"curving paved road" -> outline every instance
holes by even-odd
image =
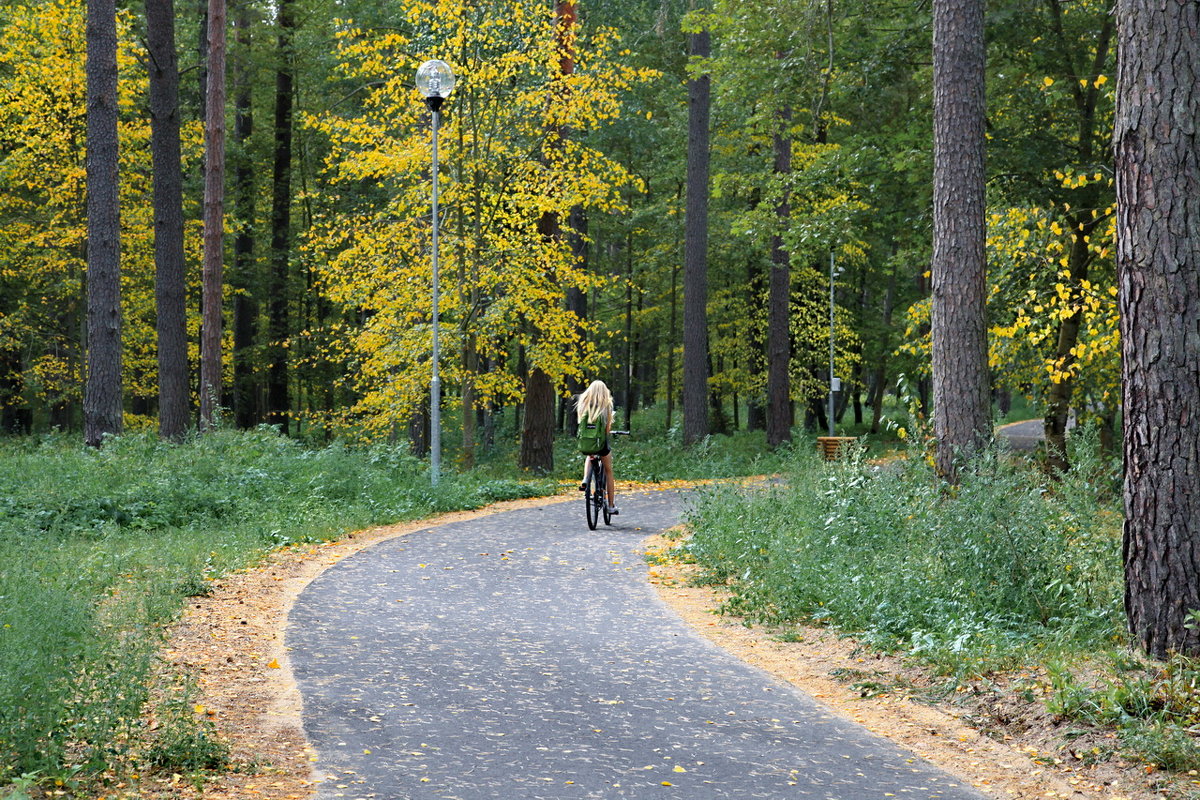
[[[582,798],[823,798],[827,800],[874,800],[892,797],[979,800],[984,796],[847,721],[834,717],[805,695],[728,655],[694,634],[659,601],[636,547],[645,535],[678,523],[680,499],[673,492],[623,496],[614,527],[588,532],[579,501],[510,512],[443,526],[377,545],[333,566],[303,592],[292,611],[287,637],[303,697],[305,730],[318,753],[319,798],[518,800]]]

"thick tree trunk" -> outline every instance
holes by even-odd
[[[990,440],[990,409],[985,310],[986,287],[984,165],[985,156],[984,47],[984,0],[934,0],[934,229],[932,268],[933,290],[932,326],[934,398],[934,433],[938,441],[936,461],[940,473],[955,481],[960,462]]]
[[[289,269],[291,233],[293,105],[294,83],[293,44],[295,28],[293,13],[293,0],[280,0],[277,13],[278,40],[274,129],[273,186],[271,228],[271,266],[268,308],[268,350],[267,411],[268,421],[287,433],[289,424],[288,360],[287,341],[289,334]]]
[[[86,40],[87,110],[87,151],[86,164],[87,198],[87,370],[84,406],[84,434],[87,445],[97,447],[102,444],[104,436],[120,434],[123,422],[121,360],[120,248],[116,7],[113,0],[89,0],[87,4]]]
[[[250,149],[253,130],[252,101],[252,83],[249,60],[251,41],[249,2],[239,0],[235,22],[236,36],[240,58],[235,66],[235,119],[236,165],[234,169],[234,203],[237,222],[233,248],[233,272],[231,285],[234,290],[233,327],[233,389],[232,408],[236,425],[240,428],[251,428],[260,421],[258,404],[257,379],[253,356],[257,327],[258,307],[256,298],[260,283],[256,280],[255,241],[255,183]]]
[[[522,425],[522,440],[519,461],[521,468],[548,474],[553,468],[553,439],[555,427],[554,404],[554,390],[550,378],[540,366],[529,367],[525,385],[525,398]],[[540,233],[549,239],[562,235],[556,214],[548,213],[543,215],[538,224]],[[523,348],[520,361],[524,361],[525,354]]]
[[[526,383],[525,408],[519,465],[524,469],[528,469],[539,473],[548,473],[553,470],[554,396],[553,386],[549,377],[542,369],[536,367],[531,370]]]
[[[776,223],[780,228],[772,238],[768,308],[768,372],[766,436],[768,445],[774,448],[791,440],[790,355],[790,253],[784,248],[782,235],[790,219],[790,203],[786,193],[776,209]],[[791,170],[791,138],[778,131],[774,138],[775,161],[774,170],[777,175],[789,174]],[[785,127],[790,120],[790,110],[781,114],[781,122]]]
[[[1164,658],[1173,652],[1200,655],[1200,631],[1188,617],[1200,607],[1200,468],[1200,338],[1196,337],[1200,308],[1200,162],[1197,158],[1196,128],[1200,115],[1200,5],[1180,0],[1119,0],[1117,5],[1118,45],[1117,101],[1114,131],[1118,220],[1117,256],[1123,365],[1124,457],[1124,530],[1125,604],[1132,636],[1152,657]]]
[[[183,229],[179,86],[175,36],[175,18],[173,0],[145,0],[147,36],[154,206],[155,213],[156,319],[159,396],[159,433],[162,438],[179,439],[186,433],[190,419],[190,406],[186,330],[186,292]]]
[[[683,344],[683,441],[685,445],[693,444],[708,435],[710,427],[708,401],[707,283],[707,254],[708,232],[710,77],[706,73],[689,81],[688,155],[684,263]],[[710,51],[710,36],[707,30],[690,35],[690,52],[693,57],[707,58]]]
[[[224,227],[225,111],[225,87],[226,25],[225,0],[209,0],[209,47],[206,138],[204,217],[203,310],[201,341],[200,426],[205,432],[214,426],[221,400],[222,374],[223,239]]]

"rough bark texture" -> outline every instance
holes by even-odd
[[[285,433],[288,429],[289,396],[286,341],[289,335],[288,310],[288,286],[291,231],[291,194],[294,78],[292,52],[295,25],[292,0],[280,0],[277,13],[278,39],[274,133],[273,191],[271,225],[271,272],[268,308],[269,324],[267,409],[269,422],[279,425]]]
[[[792,412],[790,392],[790,285],[789,252],[783,247],[782,232],[786,227],[790,216],[790,203],[786,194],[776,209],[777,223],[780,229],[772,239],[768,308],[767,359],[768,363],[766,435],[768,446],[775,447],[791,440]],[[791,173],[791,138],[776,132],[774,139],[775,162],[774,169],[777,174]],[[781,115],[784,126],[790,119],[790,112],[785,112]]]
[[[175,17],[173,0],[145,0],[147,36],[154,206],[155,211],[156,319],[159,396],[159,433],[162,438],[178,439],[186,432],[190,419],[190,405],[186,332],[185,260],[183,239],[182,176],[180,133],[179,79],[175,37]]]
[[[86,38],[87,112],[87,374],[84,404],[84,432],[87,445],[101,446],[105,434],[118,434],[122,431],[121,322],[119,257],[119,214],[116,8],[113,0],[89,0],[87,7]]]
[[[210,430],[214,425],[221,400],[222,378],[222,359],[221,344],[222,330],[225,138],[225,87],[226,23],[225,0],[209,0],[209,45],[205,163],[204,224],[203,248],[204,258],[202,279],[203,301],[201,344],[200,411],[200,430]]]
[[[936,461],[940,471],[952,480],[956,479],[958,462],[990,438],[990,408],[985,309],[985,275],[984,118],[984,0],[934,0],[934,210],[932,331],[934,391],[934,432],[938,442]]]
[[[1161,659],[1172,652],[1200,653],[1200,630],[1186,629],[1187,615],[1200,608],[1200,386],[1197,375],[1200,370],[1200,172],[1197,122],[1200,118],[1200,5],[1180,0],[1119,0],[1117,8],[1119,70],[1114,138],[1118,211],[1117,254],[1123,369],[1125,500],[1124,556],[1127,612],[1133,638],[1150,654]]]
[[[684,257],[683,348],[683,381],[682,394],[683,438],[684,444],[693,444],[709,434],[708,389],[707,296],[707,248],[708,230],[710,79],[707,74],[689,81],[689,112],[686,213]],[[710,50],[710,36],[706,30],[690,36],[690,51],[692,56],[706,58]]]
[[[554,405],[554,392],[550,378],[542,369],[534,367],[530,372],[526,384],[524,418],[519,465],[523,468],[542,473],[553,471]]]
[[[253,357],[258,313],[255,251],[255,187],[253,161],[249,152],[253,132],[252,81],[249,59],[252,44],[250,4],[245,0],[240,0],[236,6],[235,26],[238,58],[234,65],[235,105],[234,135],[235,153],[233,185],[236,229],[233,246],[233,268],[230,283],[233,290],[233,368],[234,374],[231,405],[236,425],[240,428],[251,428],[260,421],[256,371]]]

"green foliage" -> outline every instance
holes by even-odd
[[[179,680],[168,691],[168,695],[158,707],[159,726],[146,755],[148,762],[156,767],[168,770],[189,772],[220,769],[229,763],[229,747],[217,738],[215,725],[205,717],[203,709],[196,706],[195,699],[197,692],[195,685],[188,680]]]
[[[1097,480],[1106,467],[1078,452],[1075,471],[1051,490],[1037,474],[995,453],[980,459],[955,489],[947,486],[919,456],[877,467],[861,461],[819,467],[805,449],[797,452],[789,485],[748,490],[715,489],[699,503],[690,521],[697,532],[688,548],[712,582],[729,583],[733,594],[726,607],[755,621],[778,623],[804,619],[863,633],[872,643],[889,648],[904,646],[948,672],[983,671],[1012,659],[1025,647],[1109,642],[1120,628],[1119,518],[1107,483]]]
[[[306,448],[265,428],[245,433],[222,431],[177,446],[140,434],[111,439],[102,450],[87,449],[63,436],[0,441],[0,691],[0,783],[33,771],[52,778],[74,767],[95,772],[124,754],[148,696],[148,680],[163,624],[173,618],[186,596],[204,593],[210,578],[249,563],[269,549],[295,541],[326,539],[349,530],[552,491],[550,484],[449,474],[432,489],[425,465],[400,446]],[[155,758],[180,764],[187,741],[199,760],[212,760],[202,732],[180,730]]]
[[[1200,768],[1200,748],[1191,732],[1200,721],[1200,661],[1176,655],[1165,664],[1145,664],[1117,665],[1112,672],[1115,677],[1088,684],[1083,682],[1069,670],[1061,667],[1050,670],[1051,693],[1047,700],[1048,709],[1062,717],[1094,725],[1115,726],[1131,755],[1170,771],[1184,772]]]

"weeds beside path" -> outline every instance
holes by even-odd
[[[900,654],[885,654],[826,626],[792,624],[782,628],[747,624],[744,619],[720,613],[730,594],[713,585],[697,585],[698,568],[684,552],[686,542],[678,531],[672,538],[654,537],[645,543],[651,565],[650,578],[661,598],[698,632],[736,656],[798,687],[838,713],[901,745],[996,798],[1075,798],[1079,800],[1147,800],[1161,796],[1153,790],[1159,775],[1146,773],[1145,765],[1110,757],[1102,760],[1060,756],[1065,734],[1071,729],[1042,708],[1019,697],[1020,686],[980,680],[948,691],[944,679]],[[1116,745],[1115,733],[1099,734],[1110,751]],[[997,730],[994,716],[999,713],[1006,715],[1006,730]],[[1074,739],[1075,750],[1083,754],[1092,743]]]
[[[163,630],[189,598],[204,597],[222,575],[258,561],[268,552],[290,543],[312,545],[376,523],[425,517],[442,510],[479,507],[495,500],[553,493],[554,482],[451,475],[431,489],[426,466],[400,447],[310,449],[269,429],[246,432],[221,431],[180,444],[162,443],[152,436],[132,435],[110,440],[98,451],[62,436],[0,440],[0,716],[0,790],[9,786],[17,797],[39,787],[62,792],[84,792],[105,781],[117,789],[127,775],[157,769],[185,776],[224,764],[221,744],[207,733],[208,714],[196,714],[192,676],[156,669]],[[144,708],[152,696],[158,710],[147,729]]]

